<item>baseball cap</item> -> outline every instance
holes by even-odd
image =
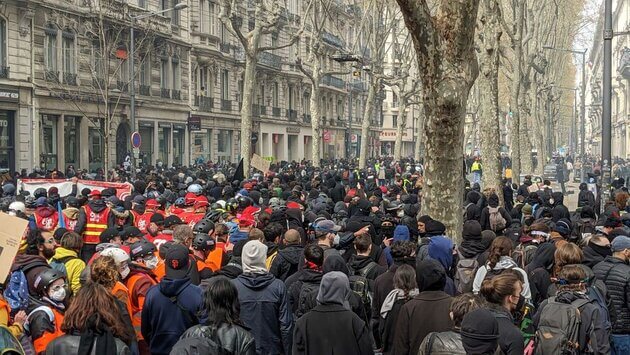
[[[123,240],[127,240],[128,238],[133,237],[139,238],[143,237],[143,234],[137,227],[133,226],[127,226],[120,234],[120,235]]]
[[[48,199],[45,197],[38,197],[35,203],[36,207],[47,206],[48,204]]]
[[[163,215],[159,213],[155,213],[151,216],[150,221],[151,223],[155,223],[156,225],[160,226],[164,224],[165,220]]]
[[[91,190],[88,196],[90,197],[97,198],[101,198],[101,192],[99,190],[93,189],[95,190]]]
[[[113,239],[116,237],[120,236],[120,234],[117,228],[106,228],[100,235],[100,242],[103,243],[108,243]]]
[[[330,233],[337,232],[341,230],[341,226],[335,224],[333,221],[329,220],[323,220],[318,222],[317,222],[314,227],[315,231],[318,232],[323,232]]]
[[[630,237],[624,236],[616,236],[611,243],[611,248],[613,252],[617,252],[622,251],[626,249],[630,249]]]
[[[167,228],[177,225],[183,224],[182,220],[177,216],[176,215],[172,215],[167,217],[164,219],[164,227]]]
[[[182,279],[187,277],[188,272],[189,260],[189,256],[188,249],[184,246],[180,244],[172,244],[168,249],[166,253],[165,263],[166,267],[166,278],[171,279]]]
[[[136,195],[133,199],[133,203],[140,204],[144,205],[146,202],[146,198],[142,195]]]

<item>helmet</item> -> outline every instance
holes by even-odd
[[[25,197],[25,205],[27,208],[34,209],[36,206],[36,200],[34,196],[33,196],[30,195]]]
[[[241,209],[241,210],[253,205],[254,203],[252,199],[250,197],[246,196],[240,196],[238,199],[238,208]]]
[[[218,200],[216,203],[222,207],[219,208],[224,209],[226,208],[226,204],[225,200]]]
[[[40,197],[47,197],[47,191],[45,188],[39,187],[41,188],[37,188],[33,193],[34,198],[36,199]]]
[[[15,201],[10,204],[9,203],[8,210],[11,211],[16,211],[25,212],[26,207],[24,203],[19,201]]]
[[[112,257],[115,261],[117,265],[119,265],[123,263],[129,261],[130,258],[128,254],[123,250],[119,248],[114,247],[110,247],[102,251],[100,255],[103,256],[108,256]]]
[[[202,186],[198,184],[190,184],[192,185],[188,186],[187,191],[196,195],[201,195],[203,190]]]
[[[223,206],[219,205],[221,204],[215,202],[215,203],[212,204],[210,208],[212,210],[222,210],[223,208]]]
[[[158,199],[160,197],[160,193],[159,192],[154,190],[147,193],[147,200],[150,199]]]
[[[213,210],[209,212],[208,212],[204,218],[204,220],[211,221],[209,222],[215,223],[219,222],[220,218],[222,217],[225,212],[222,210]]]
[[[215,249],[216,245],[214,238],[213,238],[207,234],[201,233],[196,233],[194,238],[192,242],[192,248],[196,250],[208,251],[212,251]]]
[[[400,209],[404,207],[402,203],[399,201],[395,200],[385,204],[385,209],[388,211],[395,211]]]
[[[231,198],[227,200],[226,205],[226,211],[231,212],[235,211],[237,208],[238,207],[238,203],[236,199],[235,198]]]
[[[65,279],[66,275],[62,272],[52,268],[47,268],[39,274],[36,278],[34,282],[34,286],[36,290],[40,295],[44,295],[46,290],[52,283],[59,279]]]
[[[193,232],[198,233],[203,233],[207,234],[212,231],[213,231],[215,227],[213,222],[208,219],[204,218],[197,222],[193,228]]]
[[[157,249],[154,244],[150,242],[145,240],[141,240],[131,245],[130,256],[133,261],[139,257],[144,257],[149,255],[153,255]]]
[[[178,197],[175,201],[175,206],[179,207],[183,207],[185,204],[185,199],[182,197]]]

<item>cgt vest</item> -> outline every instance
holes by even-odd
[[[54,231],[57,227],[59,220],[59,216],[57,212],[54,212],[54,213],[47,217],[43,217],[36,213],[34,215],[36,224],[39,230],[46,231],[50,232]]]
[[[84,209],[86,217],[86,225],[85,230],[83,234],[84,243],[89,244],[96,244],[100,243],[100,234],[108,227],[107,223],[109,218],[110,209],[107,207],[100,212],[96,212],[92,211],[89,205],[84,205]]]

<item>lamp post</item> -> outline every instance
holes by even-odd
[[[135,114],[135,26],[137,21],[146,18],[172,11],[176,11],[184,9],[188,7],[188,5],[184,3],[177,3],[174,7],[154,12],[144,13],[139,15],[133,16],[130,15],[131,24],[130,29],[130,38],[129,57],[130,63],[129,68],[131,85],[130,86],[130,121],[132,128],[132,134],[138,130]],[[135,177],[136,171],[136,153],[132,151],[131,158],[131,171],[132,177]]]
[[[554,50],[568,52],[575,54],[580,54],[582,57],[582,77],[580,89],[581,89],[580,98],[580,146],[581,166],[584,167],[585,159],[585,102],[586,76],[585,72],[586,62],[586,57],[587,49],[579,50],[566,49],[562,48],[558,48],[551,46],[543,46],[544,49]],[[580,182],[585,182],[585,173],[584,168],[581,168],[580,175]]]

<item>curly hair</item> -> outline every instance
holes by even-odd
[[[112,290],[119,278],[119,273],[115,261],[112,257],[108,256],[99,256],[93,263],[91,267],[91,271],[90,276],[92,281],[101,285],[107,289]]]

